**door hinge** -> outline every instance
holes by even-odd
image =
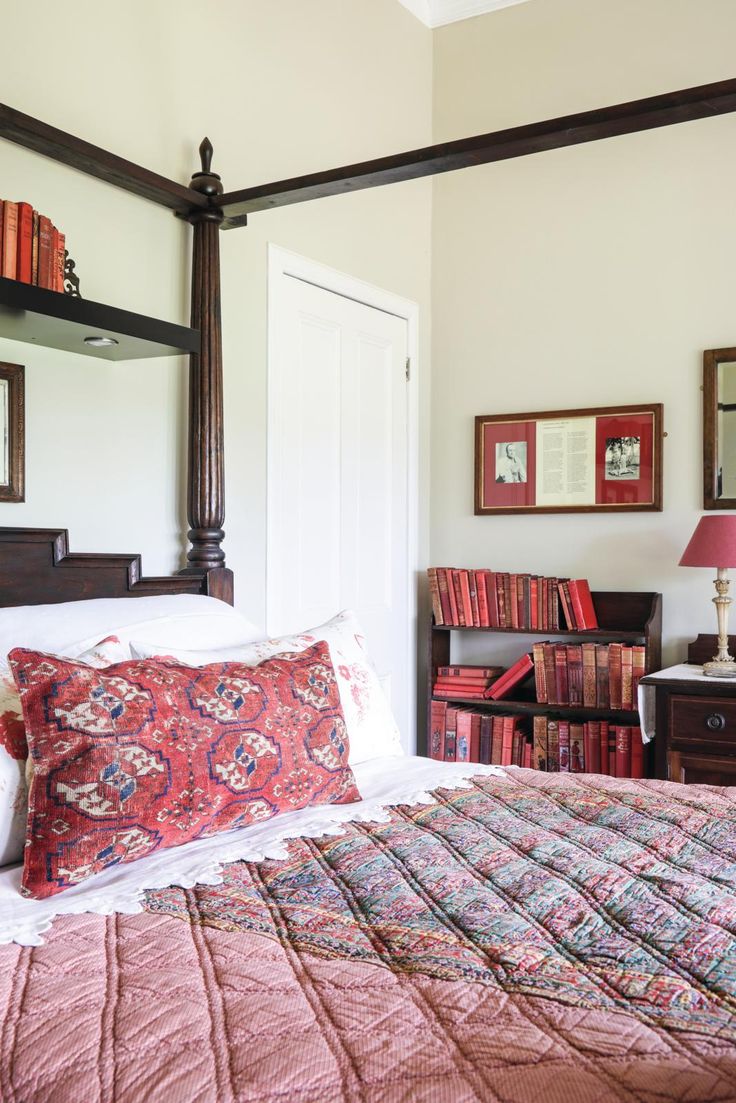
[[[411,360],[407,356],[405,364],[405,372],[406,382],[410,381],[411,373]]]

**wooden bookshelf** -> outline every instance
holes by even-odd
[[[434,700],[445,702],[452,706],[470,707],[482,712],[519,714],[532,716],[542,714],[581,721],[595,719],[614,720],[627,725],[638,725],[637,710],[627,710],[558,705],[538,702],[533,691],[525,687],[516,691],[514,699],[496,701],[474,698],[434,696],[432,691],[439,667],[453,664],[457,661],[452,654],[453,634],[458,633],[484,633],[490,635],[513,635],[548,640],[590,641],[603,643],[618,642],[646,646],[646,674],[661,668],[661,594],[649,592],[596,591],[592,595],[600,628],[586,631],[462,627],[430,623],[428,642],[427,718],[425,753],[429,743],[431,720],[431,705]]]

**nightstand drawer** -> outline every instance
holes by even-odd
[[[669,780],[685,784],[701,784],[723,786],[736,786],[736,757],[726,758],[709,755],[690,754],[672,750],[668,754]]]
[[[669,699],[669,726],[671,746],[697,746],[705,750],[736,753],[736,700],[722,697],[711,697],[671,695]]]

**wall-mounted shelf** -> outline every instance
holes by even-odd
[[[200,353],[200,335],[199,331],[9,279],[0,278],[0,337],[111,361],[116,361]],[[101,348],[84,344],[85,337],[113,337],[118,344]]]

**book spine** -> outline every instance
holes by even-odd
[[[540,771],[547,771],[547,718],[543,715],[535,715],[533,719],[534,750],[533,757],[533,762],[534,768]]]
[[[523,743],[522,758],[522,766],[527,769],[532,768],[532,741],[526,738]]]
[[[632,697],[633,707],[637,709],[638,691],[639,682],[646,672],[646,647],[643,645],[634,645],[632,648]]]
[[[559,772],[569,772],[570,768],[570,726],[569,721],[563,720],[558,720],[558,740],[559,748],[558,752],[559,760]]]
[[[489,572],[486,581],[486,588],[489,612],[490,627],[499,627],[499,609],[497,585],[497,581],[498,575],[494,572]]]
[[[469,570],[468,575],[469,595],[471,611],[471,622],[474,627],[480,627],[480,616],[477,589],[477,576],[475,570]]]
[[[630,710],[634,708],[633,685],[633,656],[631,647],[623,647],[621,654],[621,692],[622,708]]]
[[[494,715],[492,723],[491,756],[491,764],[496,765],[501,765],[502,757],[503,735],[503,717]]]
[[[546,691],[547,695],[546,700],[548,704],[560,704],[557,698],[556,687],[555,645],[550,643],[543,643],[542,647],[543,653]]]
[[[584,734],[584,724],[571,721],[570,726],[570,771],[576,773],[585,771]]]
[[[537,576],[532,576],[529,583],[530,591],[530,626],[533,631],[539,629],[539,618],[538,595],[539,581]]]
[[[456,761],[457,730],[457,718],[458,710],[454,708],[448,707],[446,713],[446,721],[444,747],[444,761]]]
[[[569,700],[571,706],[579,707],[583,705],[583,679],[582,648],[580,644],[567,645],[566,651],[567,653]]]
[[[556,703],[563,705],[569,704],[569,689],[568,680],[567,657],[565,645],[555,645],[555,667],[556,689]]]
[[[599,627],[598,621],[588,581],[585,579],[574,580],[574,584],[582,612],[582,618],[581,627],[587,630],[593,630]]]
[[[437,674],[441,677],[456,677],[466,679],[486,680],[500,676],[503,672],[503,668],[499,666],[450,665],[437,667]]]
[[[516,717],[512,716],[505,716],[501,718],[502,720],[502,731],[501,766],[508,766],[513,765],[513,736],[515,728]]]
[[[507,612],[509,626],[515,629],[520,628],[519,619],[518,588],[518,575],[514,573],[507,575],[508,581],[507,606]]]
[[[560,626],[560,605],[558,589],[558,579],[553,577],[550,581],[550,585],[549,589],[551,606],[550,611],[550,626],[551,630],[558,630]]]
[[[442,623],[446,625],[453,623],[448,589],[447,568],[437,568],[437,581],[442,617]]]
[[[33,210],[32,243],[32,266],[31,281],[33,285],[38,285],[39,245],[39,216],[37,211]]]
[[[597,703],[596,655],[596,644],[586,642],[581,646],[583,673],[583,705],[587,708],[595,708]]]
[[[616,725],[609,723],[608,730],[608,774],[613,777],[617,777],[616,766]]]
[[[624,726],[616,726],[616,748],[615,752],[616,772],[616,778],[627,778],[631,776],[631,728]]]
[[[586,771],[590,773],[597,774],[601,774],[600,733],[601,721],[591,721],[589,724],[590,736],[586,758]]]
[[[609,743],[609,721],[601,721],[599,733],[599,770],[602,775],[609,775],[608,749]]]
[[[479,761],[483,764],[491,764],[492,729],[492,717],[488,715],[482,715],[480,721],[480,756]]]
[[[17,219],[17,246],[16,279],[24,283],[30,284],[32,276],[33,217],[33,209],[30,204],[22,202],[18,204]]]
[[[446,726],[446,715],[447,705],[442,702],[431,702],[430,719],[429,757],[436,760],[444,760],[444,742]]]
[[[547,766],[548,772],[559,772],[560,768],[559,761],[559,722],[554,719],[549,719],[547,726],[547,739],[548,747]]]
[[[486,697],[493,700],[499,700],[509,695],[511,691],[525,681],[533,670],[533,662],[530,655],[525,654],[500,678],[491,685],[485,692]]]
[[[38,272],[38,286],[44,288],[50,288],[52,265],[52,228],[50,220],[45,216],[39,215],[39,249]]]
[[[598,708],[609,708],[610,704],[609,681],[609,654],[608,645],[598,644],[596,647],[596,687],[597,699],[596,703]]]
[[[2,276],[11,279],[15,279],[17,270],[17,242],[18,220],[18,204],[7,200],[4,202],[3,231]]]
[[[558,591],[562,607],[563,617],[567,628],[574,630],[577,626],[570,607],[569,600],[569,594],[567,591],[567,583],[561,581],[558,585]]]
[[[476,763],[480,763],[480,732],[482,716],[477,712],[470,713],[471,718],[470,739],[470,761]]]
[[[462,569],[458,572],[460,583],[460,592],[465,626],[470,627],[474,626],[472,606],[470,592],[469,573],[467,569]]]
[[[585,629],[587,626],[585,622],[585,617],[578,587],[577,580],[569,580],[566,584],[571,604],[572,614],[574,618],[575,624],[578,629]]]
[[[56,276],[55,285],[55,289],[60,293],[64,292],[65,249],[65,235],[59,230],[57,243],[55,272]]]
[[[540,581],[541,600],[540,619],[540,628],[543,630],[548,630],[550,626],[549,613],[549,598],[548,594],[549,588],[549,581],[546,577],[542,577]]]
[[[631,777],[635,779],[642,779],[644,776],[644,750],[642,738],[641,728],[637,726],[631,728]]]
[[[452,569],[451,574],[451,578],[455,602],[455,608],[457,619],[454,623],[465,628],[466,624],[462,593],[460,575],[460,570]]]
[[[476,572],[476,586],[480,626],[486,628],[490,627],[490,618],[487,591],[487,578],[490,572],[484,569]]]
[[[514,728],[512,734],[512,743],[511,764],[515,766],[521,766],[522,741],[522,733],[518,728]]]
[[[439,625],[444,624],[443,616],[439,592],[439,586],[436,568],[427,568],[427,574],[433,614],[435,624]]]
[[[3,254],[4,228],[3,224],[4,218],[4,201],[0,199],[0,277],[3,273]]]
[[[622,709],[622,645],[619,643],[611,643],[608,648],[609,678],[608,676],[610,709]]]
[[[508,576],[502,572],[496,575],[497,592],[499,611],[499,627],[506,628],[510,626],[507,616],[507,590]]]
[[[547,703],[548,699],[545,674],[544,657],[544,650],[542,642],[535,642],[532,649],[535,678],[535,689],[537,701],[541,703]]]
[[[471,724],[471,714],[466,710],[461,710],[457,712],[456,729],[456,751],[455,760],[459,762],[470,762]]]

